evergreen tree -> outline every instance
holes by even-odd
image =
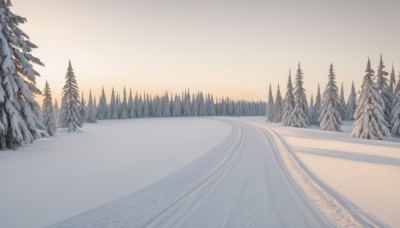
[[[395,94],[396,97],[397,95],[397,94],[400,90],[400,73],[399,71],[398,79],[394,89],[393,94]]]
[[[81,124],[84,124],[85,120],[86,122],[87,110],[86,103],[85,101],[83,92],[82,91],[82,96],[80,106],[81,120]]]
[[[290,125],[292,121],[292,114],[295,104],[293,92],[294,89],[293,88],[291,77],[291,72],[289,71],[288,81],[287,84],[287,88],[285,96],[284,103],[283,113],[282,122],[284,126],[290,126]]]
[[[318,85],[317,94],[315,99],[315,103],[313,107],[313,113],[311,121],[312,124],[318,125],[320,124],[319,119],[319,118],[321,111],[321,98],[320,87],[318,83]]]
[[[118,119],[118,109],[116,99],[114,88],[113,87],[111,96],[110,100],[109,109],[109,114],[108,119]]]
[[[395,98],[396,94],[395,95],[394,91],[396,84],[395,76],[394,67],[392,63],[392,70],[390,75],[389,84],[389,91],[392,96],[393,100]]]
[[[120,110],[120,119],[128,119],[129,117],[128,103],[126,94],[126,90],[124,86],[123,97],[123,99],[121,103]]]
[[[54,109],[55,123],[57,127],[61,124],[59,124],[60,120],[59,122],[60,110],[58,104],[57,98],[56,100],[55,98]]]
[[[345,120],[346,118],[346,106],[344,94],[343,84],[342,82],[341,87],[339,101],[340,101],[339,106],[339,111],[341,114],[342,120]]]
[[[135,105],[132,94],[132,90],[130,88],[130,91],[128,101],[128,118],[136,118],[135,109]]]
[[[314,101],[313,94],[311,94],[310,102],[309,107],[309,119],[311,125],[313,123],[314,111]]]
[[[366,71],[361,89],[361,91],[357,101],[357,108],[354,115],[355,120],[352,135],[354,137],[362,138],[367,139],[383,139],[384,136],[389,136],[390,134],[385,118],[384,109],[384,102],[379,92],[379,86],[372,80],[374,76],[374,72],[371,68],[370,60],[368,59]]]
[[[384,105],[383,110],[384,108],[384,115],[386,123],[386,127],[389,127],[390,123],[391,111],[392,111],[393,99],[390,93],[389,89],[388,80],[387,78],[388,74],[384,69],[385,65],[383,63],[382,56],[381,54],[380,61],[380,62],[376,76],[376,82],[378,86],[378,91],[383,99]]]
[[[338,94],[338,88],[336,84],[334,71],[331,63],[329,73],[328,79],[329,78],[326,88],[322,96],[322,102],[321,111],[319,119],[320,123],[320,127],[324,130],[329,131],[341,131],[342,119],[341,108],[342,104]]]
[[[143,116],[143,118],[149,118],[150,116],[150,100],[149,95],[144,95]]]
[[[87,107],[87,111],[86,120],[87,123],[97,123],[95,114],[96,112],[94,104],[92,97],[92,94],[90,89],[89,95]]]
[[[69,61],[66,77],[65,76],[66,81],[62,93],[61,113],[60,117],[61,127],[67,128],[69,132],[75,131],[82,126],[82,119],[80,107],[79,90],[71,63],[71,61]]]
[[[349,95],[348,100],[346,106],[346,119],[351,121],[354,120],[354,113],[357,107],[356,102],[357,100],[357,96],[354,85],[354,82],[352,82],[351,93]]]
[[[396,137],[400,137],[400,92],[399,90],[394,98],[392,114],[391,123],[392,128],[391,131],[392,136]]]
[[[165,94],[163,98],[162,99],[162,117],[169,117],[171,116],[171,112],[169,96],[168,92],[165,92]]]
[[[266,115],[267,121],[268,122],[273,122],[275,117],[274,98],[273,100],[273,98],[271,84],[270,84],[269,88],[269,92],[267,106],[266,105],[267,111]]]
[[[29,36],[19,28],[20,24],[26,23],[26,19],[13,13],[10,9],[12,5],[10,0],[0,1],[0,23],[1,27],[0,34],[0,49],[1,54],[0,61],[0,139],[0,149],[11,148],[16,148],[20,146],[24,143],[30,142],[41,137],[41,130],[43,127],[40,118],[41,109],[36,101],[34,96],[42,93],[36,86],[36,78],[40,74],[33,69],[33,64],[43,65],[40,60],[32,55],[31,52],[37,46],[29,41]]]
[[[306,97],[305,90],[303,87],[303,73],[300,67],[300,63],[299,63],[297,72],[295,80],[295,87],[294,91],[295,105],[292,114],[292,121],[290,125],[290,126],[295,127],[305,128],[309,125],[309,121],[308,106]]]
[[[98,106],[96,116],[98,120],[101,120],[108,119],[109,114],[108,109],[108,107],[106,97],[104,90],[104,88],[103,86],[101,95],[100,97]]]
[[[182,106],[183,112],[183,116],[192,116],[191,111],[191,100],[190,100],[191,98],[189,90],[188,89],[187,94],[185,90],[185,94],[181,97],[183,97],[183,108]]]
[[[275,114],[274,122],[280,122],[282,121],[283,113],[284,103],[281,94],[279,84],[278,85],[277,92],[275,102]]]
[[[43,92],[44,100],[43,98],[42,117],[42,122],[48,135],[53,136],[55,135],[57,130],[55,116],[52,101],[52,97],[50,88],[48,82],[46,81],[45,87]]]
[[[177,117],[183,116],[182,115],[182,111],[181,102],[180,96],[177,94],[175,94],[173,106],[173,109],[172,116]]]

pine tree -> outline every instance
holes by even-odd
[[[339,106],[339,111],[341,115],[343,121],[344,120],[346,119],[346,106],[344,94],[343,83],[341,85],[339,101],[340,101]]]
[[[361,89],[361,91],[357,101],[357,108],[354,115],[355,120],[354,123],[354,127],[352,132],[352,136],[355,137],[367,139],[383,139],[384,136],[389,136],[390,134],[385,118],[384,109],[384,102],[379,92],[379,88],[377,84],[372,80],[374,76],[374,72],[371,68],[370,60],[368,59],[366,71]]]
[[[277,123],[282,121],[283,113],[284,103],[281,94],[279,85],[278,83],[277,93],[275,101],[275,112],[274,117],[275,115],[274,122],[278,122]]]
[[[395,95],[394,91],[396,84],[395,76],[394,67],[392,63],[392,70],[390,75],[389,84],[389,91],[392,96],[393,99],[395,99],[396,93]]]
[[[121,103],[120,110],[120,119],[128,119],[129,117],[128,103],[126,94],[126,90],[124,86],[123,97],[123,99]]]
[[[86,102],[85,101],[83,91],[82,94],[80,105],[81,121],[82,126],[86,120],[87,112]]]
[[[48,83],[46,80],[45,87],[43,92],[44,100],[43,98],[42,117],[42,122],[48,135],[53,137],[56,133],[57,129],[56,124],[55,115],[52,102],[52,97],[50,88]]]
[[[394,88],[393,95],[394,93],[397,97],[397,94],[400,90],[400,73],[399,71],[398,78],[397,82]]]
[[[42,62],[31,54],[31,50],[38,47],[29,41],[29,36],[19,28],[20,24],[26,23],[26,19],[13,13],[10,9],[12,5],[10,0],[5,1],[0,1],[0,23],[1,27],[0,34],[0,46],[1,50],[0,67],[0,143],[0,149],[11,148],[16,148],[20,146],[24,143],[30,142],[41,137],[41,130],[43,127],[40,118],[41,109],[34,96],[42,93],[36,86],[36,78],[40,74],[33,69],[33,64],[44,66]]]
[[[94,102],[93,102],[91,90],[90,89],[89,95],[87,107],[87,111],[86,120],[87,123],[94,123],[98,122],[96,120],[95,112],[96,113]]]
[[[273,122],[275,117],[274,98],[273,100],[273,98],[271,84],[270,84],[269,88],[269,92],[267,106],[266,105],[267,111],[266,115],[267,121],[268,122]]]
[[[290,126],[295,127],[305,128],[309,125],[309,121],[308,106],[306,97],[305,90],[303,87],[303,73],[300,67],[300,63],[299,63],[297,72],[295,80],[295,88],[294,92],[295,104],[292,114],[292,121],[290,125]]]
[[[341,131],[342,119],[341,108],[342,104],[338,94],[338,88],[336,84],[334,71],[331,63],[329,73],[328,79],[329,78],[326,88],[322,96],[322,100],[321,111],[319,119],[320,123],[320,127],[324,130],[329,131]]]
[[[399,90],[394,98],[393,105],[393,109],[391,115],[392,116],[391,121],[391,125],[392,127],[391,132],[392,136],[399,137],[400,137],[400,92]]]
[[[283,113],[282,122],[284,126],[290,126],[290,125],[292,121],[292,114],[295,104],[293,92],[294,89],[293,88],[291,77],[291,72],[289,71],[288,81],[287,84],[287,88],[285,96],[284,103]]]
[[[102,92],[99,101],[97,110],[96,117],[98,120],[103,120],[108,119],[109,114],[108,109],[108,107],[106,97],[104,90],[104,86],[102,89]]]
[[[384,69],[385,65],[383,63],[382,56],[381,54],[380,61],[380,62],[376,76],[376,82],[378,85],[378,91],[380,94],[384,102],[384,114],[385,120],[387,124],[386,127],[390,127],[390,123],[393,101],[393,99],[390,93],[389,89],[388,80],[387,78],[388,74]]]
[[[135,109],[135,105],[132,94],[132,90],[130,88],[130,91],[128,101],[128,118],[136,118]]]
[[[59,118],[60,114],[60,110],[59,108],[57,99],[55,99],[54,108],[55,123],[57,127],[61,124],[58,123],[60,123]]]
[[[143,112],[143,118],[149,118],[150,116],[150,99],[148,94],[146,95],[144,95],[144,99]]]
[[[357,96],[354,85],[354,82],[352,82],[351,93],[349,95],[348,100],[346,106],[346,120],[350,120],[350,121],[354,120],[354,113],[357,107],[356,103],[357,99]]]
[[[118,109],[117,105],[116,100],[114,89],[113,87],[112,91],[109,107],[109,114],[108,119],[118,119]]]
[[[311,96],[309,106],[309,119],[311,125],[313,123],[314,111],[314,98],[312,93]]]
[[[71,61],[69,61],[66,77],[66,82],[63,88],[62,95],[61,112],[60,119],[61,123],[61,127],[67,128],[69,132],[75,131],[82,126],[82,119],[80,107],[79,90],[71,63]]]
[[[182,96],[183,100],[183,108],[182,106],[183,112],[183,116],[192,116],[191,109],[191,98],[189,90],[188,89],[187,94],[185,90],[185,94]]]
[[[319,118],[321,111],[321,98],[320,87],[318,83],[317,96],[316,94],[315,102],[313,108],[313,113],[311,121],[312,124],[318,125],[320,124],[319,119]]]

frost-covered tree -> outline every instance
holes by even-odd
[[[46,131],[49,136],[54,136],[56,133],[57,129],[56,124],[55,115],[52,102],[52,97],[50,88],[48,83],[46,80],[45,87],[43,92],[44,100],[43,98],[42,113],[42,122],[44,127]]]
[[[313,123],[314,111],[314,99],[313,94],[311,94],[309,106],[309,119],[311,125]]]
[[[389,136],[390,134],[388,127],[387,128],[388,124],[385,119],[384,108],[384,102],[379,92],[379,88],[377,84],[373,81],[374,72],[371,68],[370,60],[368,59],[366,71],[361,89],[361,91],[357,101],[357,108],[354,115],[355,120],[354,123],[354,127],[352,132],[352,136],[355,137],[367,139],[383,139],[384,136]]]
[[[146,95],[144,95],[143,113],[143,116],[141,117],[145,118],[149,118],[150,116],[150,99],[148,94]]]
[[[396,84],[396,82],[394,68],[393,63],[392,66],[392,70],[390,75],[389,84],[389,91],[391,94],[393,99],[395,99],[396,93],[395,95],[394,91]]]
[[[339,111],[341,114],[342,120],[345,120],[346,118],[346,104],[344,94],[343,82],[341,85],[339,101],[340,101],[339,106]]]
[[[60,121],[61,127],[67,128],[69,132],[75,131],[82,126],[82,119],[80,107],[79,90],[78,86],[72,66],[70,60],[69,62],[66,77],[65,76],[66,81],[62,93],[62,97]]]
[[[270,83],[269,89],[268,100],[266,108],[267,111],[266,116],[267,122],[273,122],[275,117],[274,98],[273,100],[273,98],[271,85]]]
[[[303,87],[303,73],[300,66],[300,63],[299,63],[297,72],[295,80],[295,87],[294,91],[295,105],[293,110],[291,119],[292,119],[290,126],[295,127],[305,128],[309,125],[309,121],[308,106],[306,97],[305,90]]]
[[[136,118],[135,109],[135,105],[132,93],[132,90],[130,89],[128,101],[128,117],[129,119],[134,118]]]
[[[392,125],[391,132],[392,136],[399,137],[400,137],[400,92],[399,90],[394,98],[391,119],[391,127]]]
[[[395,94],[396,97],[398,93],[400,90],[400,73],[399,71],[398,78],[398,79],[394,89],[393,94]]]
[[[120,116],[119,114],[120,119],[128,119],[129,117],[128,103],[126,94],[126,90],[124,86],[123,97],[120,108],[119,107],[120,111]]]
[[[91,90],[90,89],[88,101],[87,108],[86,122],[89,123],[96,123],[96,117],[95,113],[96,113],[94,102],[92,96]]]
[[[277,123],[282,121],[283,113],[284,103],[281,94],[279,84],[278,85],[277,92],[275,102],[275,112],[274,117],[275,115],[274,122],[278,122]]]
[[[2,0],[0,3],[0,23],[1,27],[0,32],[0,89],[0,149],[11,148],[16,148],[25,143],[31,142],[41,136],[41,130],[43,127],[40,118],[40,107],[34,97],[35,94],[41,94],[41,92],[36,86],[36,78],[40,74],[33,69],[33,64],[43,65],[40,60],[32,55],[31,52],[37,46],[29,41],[29,36],[19,28],[20,24],[26,23],[26,19],[11,12],[12,5],[10,0]]]
[[[182,106],[183,116],[192,116],[191,109],[191,98],[189,89],[186,93],[186,90],[184,94],[182,97],[183,101],[181,102],[183,102]]]
[[[382,59],[382,54],[380,57],[380,64],[379,64],[376,76],[376,82],[378,86],[378,91],[380,94],[384,102],[384,108],[383,106],[384,111],[384,115],[387,125],[387,127],[390,127],[390,120],[393,102],[393,99],[389,90],[389,86],[387,77],[388,73],[384,70],[385,66]]]
[[[54,108],[55,123],[58,128],[59,125],[59,121],[60,111],[57,99],[55,99]]]
[[[99,121],[100,120],[108,119],[108,114],[109,116],[107,101],[106,96],[104,91],[104,87],[103,86],[102,91],[99,101],[97,109],[96,117]]]
[[[87,110],[86,103],[85,101],[83,91],[82,93],[80,105],[81,119],[81,124],[85,124],[83,123],[86,122]]]
[[[346,120],[354,120],[354,113],[357,107],[357,96],[354,85],[354,82],[352,82],[351,92],[349,95],[348,100],[346,106]]]
[[[341,102],[338,93],[338,88],[335,79],[336,77],[334,73],[333,66],[331,63],[330,67],[327,86],[322,96],[321,112],[319,119],[320,123],[320,127],[324,130],[329,131],[341,131],[342,120],[341,107]]]
[[[285,96],[284,103],[283,113],[282,122],[284,126],[290,126],[290,125],[292,121],[292,114],[295,104],[293,92],[293,86],[291,78],[291,72],[289,71],[288,81],[287,84],[287,88]]]
[[[310,119],[311,124],[320,125],[319,118],[321,111],[321,100],[320,85],[318,84],[317,94],[315,100],[313,108],[313,111],[311,121]]]
[[[108,118],[111,119],[118,119],[118,110],[115,94],[114,88],[113,87],[111,96],[110,100],[109,109],[109,114]]]

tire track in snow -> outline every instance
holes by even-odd
[[[289,145],[283,138],[264,126],[245,121],[225,118],[218,118],[218,120],[232,125],[232,130],[229,136],[211,151],[185,167],[157,182],[137,192],[112,202],[88,211],[56,224],[50,227],[245,227],[322,227],[351,226],[385,226],[382,222],[360,211],[354,210],[343,201],[341,197],[325,185],[305,167],[290,149]]]

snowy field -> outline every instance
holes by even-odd
[[[263,117],[245,118],[181,118],[102,121],[93,125],[87,124],[81,132],[69,134],[60,132],[55,138],[41,140],[16,151],[0,151],[0,227],[42,227],[62,221],[56,227],[78,227],[83,225],[95,227],[102,227],[95,222],[116,226],[132,223],[156,227],[161,224],[198,225],[253,226],[259,224],[266,226],[301,226],[334,224],[382,224],[379,219],[391,226],[400,227],[400,218],[396,217],[400,203],[400,197],[398,193],[400,176],[400,142],[374,141],[349,138],[351,127],[347,122],[342,133],[325,132],[315,128],[303,129],[282,127],[278,124],[265,123]],[[378,218],[369,217],[369,212]]]

